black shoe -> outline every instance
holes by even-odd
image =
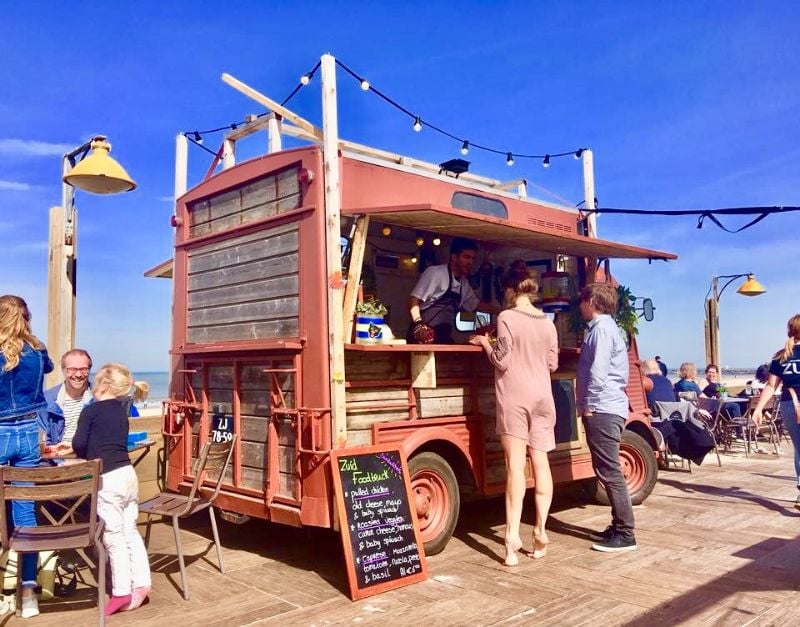
[[[611,537],[615,535],[616,529],[613,525],[609,525],[604,531],[600,532],[594,532],[589,534],[589,539],[595,542],[603,542],[608,541]]]
[[[632,534],[626,536],[619,533],[614,533],[608,540],[595,543],[590,547],[594,550],[604,552],[614,552],[633,551],[638,549],[635,538]]]

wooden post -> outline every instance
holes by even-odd
[[[223,165],[223,169],[229,169],[235,165],[235,141],[229,138],[223,139],[223,156],[222,161]]]
[[[593,165],[593,155],[592,151],[588,149],[584,149],[582,153],[584,188],[584,196],[585,206],[587,210],[591,210],[595,209],[595,185]],[[587,221],[588,231],[588,237],[597,238],[596,213],[589,213]]]
[[[68,247],[65,244],[65,212],[63,207],[51,207],[49,217],[48,298],[47,348],[52,360],[57,364],[64,353],[74,347],[76,278],[75,235],[77,223],[77,216],[73,214],[73,245]],[[61,382],[61,370],[57,367],[46,376],[46,388]],[[65,191],[65,195],[71,203],[71,193]]]
[[[179,133],[176,137],[175,162],[174,195],[174,200],[186,193],[188,186],[188,140],[183,133]]]
[[[357,218],[351,246],[351,250],[347,281],[344,298],[343,316],[344,326],[343,338],[345,342],[352,342],[356,301],[360,282],[370,218],[367,214]]]
[[[271,154],[282,150],[281,127],[281,122],[273,114],[268,121],[268,152]]]
[[[333,448],[343,448],[346,444],[347,435],[345,391],[343,304],[343,287],[340,245],[341,232],[340,215],[341,204],[340,185],[340,167],[338,151],[338,126],[335,60],[329,53],[321,57],[323,133],[323,159],[325,192],[326,242],[329,342],[329,360],[332,416],[333,422]],[[302,128],[297,120],[290,120]]]

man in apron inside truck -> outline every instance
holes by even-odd
[[[451,243],[449,264],[430,266],[424,271],[410,295],[409,302],[409,310],[412,321],[408,331],[407,339],[408,343],[429,344],[454,344],[453,333],[456,322],[456,315],[461,311],[473,312],[477,310],[495,313],[499,312],[497,306],[481,302],[469,284],[469,277],[477,251],[477,245],[474,241],[463,238],[455,238]]]

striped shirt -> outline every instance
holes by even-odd
[[[85,403],[83,397],[75,400],[68,397],[60,402],[65,419],[64,434],[62,441],[69,444],[73,438],[77,428],[78,420]]]

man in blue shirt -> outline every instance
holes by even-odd
[[[630,496],[619,462],[620,444],[629,405],[626,389],[629,373],[629,366],[627,348],[613,316],[617,310],[617,290],[609,283],[594,283],[582,288],[579,298],[580,312],[588,327],[579,358],[577,377],[577,409],[583,420],[584,427],[595,473],[606,489],[612,507],[612,523],[598,538],[592,549],[607,552],[630,551],[637,548],[634,532],[634,518]]]

